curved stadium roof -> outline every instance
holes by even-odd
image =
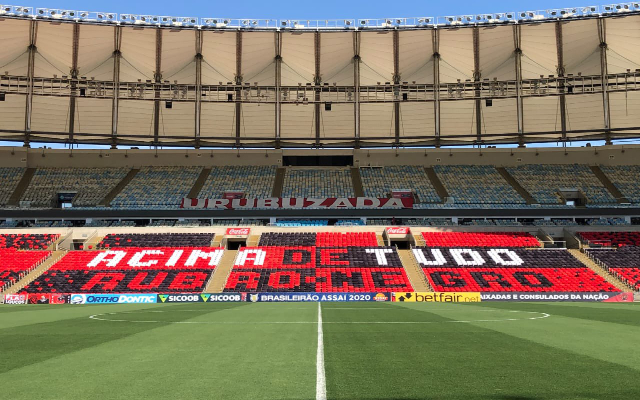
[[[630,2],[626,10],[613,7],[537,13],[529,12],[433,19],[347,20],[334,23],[313,21],[265,21],[191,18],[153,22],[155,17],[74,12],[73,16],[60,10],[3,8],[0,18],[0,100],[0,140],[178,146],[253,147],[338,147],[405,146],[542,142],[559,140],[631,138],[640,136],[640,93],[640,18]]]

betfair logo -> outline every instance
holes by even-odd
[[[406,293],[394,293],[394,301],[399,302],[481,302],[481,296],[479,292],[462,292],[418,293],[419,292],[413,293],[408,292]]]

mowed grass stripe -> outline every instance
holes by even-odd
[[[87,347],[59,341],[48,344],[62,346],[66,349],[16,369],[0,374],[0,380],[13,384],[3,388],[3,395],[12,398],[38,398],[33,393],[42,393],[42,398],[195,398],[298,399],[315,397],[315,367],[317,324],[293,325],[177,325],[168,321],[217,319],[231,321],[254,321],[294,319],[294,311],[299,319],[317,318],[315,304],[309,304],[307,309],[292,311],[244,303],[233,308],[219,304],[158,305],[157,309],[163,313],[153,313],[153,318],[167,321],[147,324],[119,323],[83,319],[68,330],[64,326],[70,321],[61,321],[60,325],[48,324],[47,331],[69,336],[69,341],[83,342],[93,335],[102,335],[102,343]],[[46,337],[31,338],[46,343]],[[197,310],[201,307],[202,313],[187,310]]]
[[[425,325],[378,325],[326,324],[324,331],[328,399],[626,399],[640,392],[640,372],[622,365],[522,338],[497,330],[506,327],[519,332],[527,332],[538,324],[545,324],[545,333],[536,332],[540,335],[560,337],[564,335],[566,341],[577,341],[592,334],[586,331],[577,336],[565,335],[566,325],[554,323],[554,318],[539,320],[508,321],[493,323],[437,323]],[[464,313],[475,313],[479,319],[484,319],[490,312],[478,307],[459,305],[415,304],[406,303],[392,306],[402,309],[398,314],[412,320],[435,321],[455,321],[461,314],[457,308],[469,307]],[[386,311],[354,311],[351,315],[346,311],[334,312],[324,309],[324,320],[337,319],[352,320],[365,318],[364,313],[376,314],[377,319],[388,317]],[[598,332],[595,338],[603,346],[608,339]],[[612,330],[625,328],[612,323]],[[388,320],[397,320],[397,315]]]

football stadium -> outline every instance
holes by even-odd
[[[640,393],[640,2],[570,8],[407,18],[290,20],[183,17],[0,5],[0,398],[5,399],[479,399],[502,400],[632,399]]]

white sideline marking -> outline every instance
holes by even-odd
[[[291,324],[319,324],[319,340],[322,336],[322,324],[414,324],[432,324],[455,323],[495,322],[516,321],[538,320],[550,317],[550,314],[541,312],[513,311],[509,311],[531,314],[538,314],[541,316],[523,318],[495,319],[465,320],[429,321],[352,321],[339,322],[337,321],[327,322],[322,322],[321,312],[319,312],[318,322],[313,321],[174,321],[140,320],[114,319],[100,318],[104,316],[123,314],[134,314],[139,312],[118,312],[95,314],[88,317],[93,320],[112,322],[147,323],[184,324],[203,324],[226,325],[268,325]],[[195,310],[179,310],[182,311],[197,311]],[[162,311],[152,311],[157,313]],[[497,312],[502,310],[493,310]],[[140,310],[140,312],[148,312]]]
[[[318,336],[317,353],[316,370],[317,374],[316,379],[316,400],[327,400],[326,385],[325,367],[324,360],[324,354],[323,331],[322,310],[320,301],[318,303]]]

